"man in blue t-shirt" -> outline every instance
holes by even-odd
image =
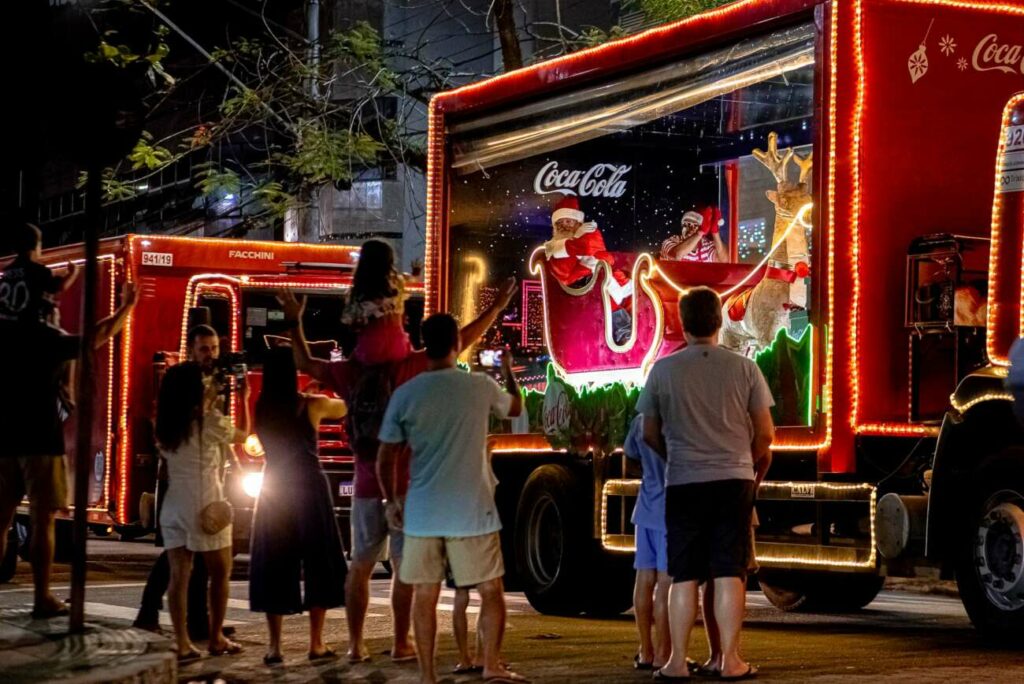
[[[427,370],[399,387],[391,397],[378,435],[381,443],[376,472],[385,498],[385,511],[391,526],[404,532],[404,553],[398,570],[400,581],[414,586],[413,619],[422,682],[435,682],[436,607],[447,564],[457,587],[476,587],[481,599],[480,618],[484,640],[484,678],[505,681],[525,681],[500,663],[499,656],[505,616],[502,576],[504,571],[499,534],[501,526],[494,500],[494,482],[486,448],[490,415],[502,419],[520,415],[523,402],[506,353],[503,362],[504,390],[489,376],[464,372],[455,365],[460,348],[458,324],[449,314],[434,314],[423,323],[422,330],[428,361]],[[407,444],[411,450],[409,487],[404,502],[396,499],[395,462]]]

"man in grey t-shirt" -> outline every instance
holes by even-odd
[[[745,607],[745,578],[749,561],[751,516],[755,491],[771,463],[770,445],[775,435],[770,410],[774,403],[762,373],[753,361],[716,346],[722,321],[719,295],[707,288],[695,288],[680,298],[679,306],[687,348],[658,361],[652,368],[636,408],[644,417],[644,441],[667,460],[666,521],[668,544],[668,569],[673,581],[669,602],[672,657],[657,674],[662,679],[689,676],[685,653],[696,616],[699,584],[707,581],[714,594],[714,616],[722,654],[721,661],[706,665],[726,678],[755,676],[756,670],[739,656],[739,634]]]

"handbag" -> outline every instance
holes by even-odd
[[[215,535],[222,531],[233,522],[233,508],[230,502],[224,499],[211,501],[200,509],[199,516],[200,528],[206,535]],[[202,428],[200,428],[200,456],[199,460],[200,482],[200,491],[202,491],[202,461],[205,451],[203,443]]]

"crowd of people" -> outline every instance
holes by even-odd
[[[235,458],[231,447],[256,434],[265,452],[263,479],[252,525],[249,589],[250,609],[266,615],[268,641],[263,660],[268,667],[282,663],[283,616],[309,613],[309,661],[340,658],[324,640],[326,611],[344,606],[347,615],[349,663],[371,660],[363,633],[373,567],[388,553],[394,568],[391,591],[394,662],[418,661],[421,682],[436,682],[437,605],[443,583],[455,588],[456,673],[477,672],[490,682],[526,682],[501,659],[506,616],[499,517],[487,444],[489,420],[517,417],[524,408],[507,353],[502,359],[501,385],[489,376],[459,370],[456,358],[489,328],[517,290],[514,279],[503,283],[488,309],[461,329],[450,314],[433,314],[422,323],[423,350],[414,350],[402,326],[404,287],[387,244],[372,241],[364,245],[343,319],[359,333],[354,352],[342,361],[313,357],[303,329],[304,299],[285,289],[278,294],[291,344],[268,350],[252,417],[248,385],[239,383],[236,420],[230,420],[223,378],[214,371],[220,352],[217,331],[201,323],[187,332],[187,358],[165,370],[158,391],[153,432],[164,469],[157,518],[162,553],[147,582],[136,626],[156,630],[166,592],[180,661],[201,657],[195,641],[207,641],[210,655],[236,654],[243,650],[224,623],[232,563],[231,511],[224,492],[225,466]],[[757,676],[738,651],[747,573],[755,567],[752,535],[754,494],[770,463],[772,397],[755,363],[717,347],[722,303],[712,289],[695,288],[681,298],[679,308],[688,346],[654,364],[639,400],[624,451],[642,464],[643,480],[633,519],[636,529],[635,613],[640,642],[633,665],[664,682],[702,675],[730,681]],[[16,402],[5,401],[0,416],[38,429],[7,429],[0,465],[0,552],[16,506],[27,492],[33,519],[32,558],[36,617],[50,617],[66,610],[49,591],[54,512],[67,507],[60,405],[69,396],[67,364],[78,356],[80,340],[59,328],[54,299],[71,285],[76,269],[59,278],[39,262],[39,231],[26,225],[15,261],[0,275],[0,324],[8,327],[2,378],[26,388]],[[355,459],[351,562],[347,563],[328,484],[316,452],[320,421],[345,418]],[[703,665],[686,658],[701,596],[711,657]],[[100,323],[96,346],[103,345],[119,330],[138,297],[129,286],[118,309]],[[475,653],[470,650],[466,611],[473,588],[481,598]],[[299,370],[338,398],[300,390]]]

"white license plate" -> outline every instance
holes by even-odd
[[[354,497],[354,486],[353,482],[341,482],[339,485],[339,495],[345,497]]]

